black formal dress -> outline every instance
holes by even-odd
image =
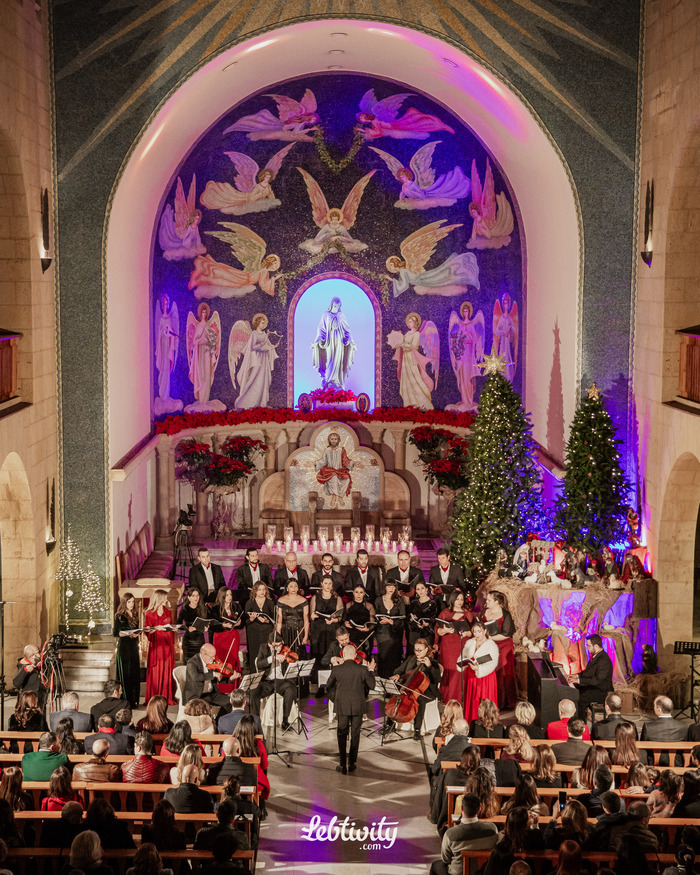
[[[401,598],[388,611],[381,597],[375,601],[375,609],[376,615],[387,615],[391,617],[391,623],[381,623],[378,616],[375,629],[377,648],[377,660],[378,672],[381,677],[387,678],[394,674],[403,657],[403,639],[405,620],[405,606]]]
[[[424,638],[429,642],[433,640],[434,636],[434,621],[439,612],[437,603],[434,599],[430,598],[423,602],[416,599],[412,600],[409,606],[408,629],[408,644],[409,650],[412,650],[415,641],[420,638]]]
[[[270,598],[264,600],[262,609],[255,599],[250,599],[245,603],[246,621],[246,637],[249,667],[253,665],[261,646],[267,644],[269,635],[274,631],[275,605]],[[266,619],[257,616],[251,616],[251,614],[263,614]]]
[[[347,769],[354,770],[359,750],[360,734],[367,693],[375,687],[375,676],[366,666],[348,660],[341,665],[337,665],[332,668],[327,689],[335,691],[335,708],[338,720],[337,735],[341,770],[345,773]],[[347,749],[347,739],[349,732],[351,737],[349,755]]]
[[[323,599],[320,590],[312,598],[312,603],[310,607],[310,613],[317,612],[326,616],[314,618],[310,622],[311,654],[317,657],[317,662],[321,659],[331,644],[335,640],[337,627],[343,621],[344,607],[343,602],[334,591],[329,599]],[[326,620],[332,618],[333,622],[327,624]],[[331,617],[337,612],[337,616]]]
[[[304,614],[308,609],[308,603],[306,600],[293,607],[278,601],[277,607],[280,612],[282,617],[281,630],[281,635],[284,645],[291,648],[292,651],[297,653],[300,659],[306,658],[306,647],[302,642],[304,638]]]
[[[371,653],[375,637],[371,633],[373,627],[376,631],[375,610],[369,601],[357,602],[353,600],[346,607],[346,621],[352,624],[348,629],[351,642],[356,646],[362,645],[362,651],[367,654]],[[367,627],[366,631],[357,627]]]
[[[138,628],[138,621],[135,617],[131,619],[124,615],[116,615],[114,621],[113,636],[117,638],[117,652],[116,669],[117,679],[122,685],[123,694],[132,708],[138,707],[140,695],[140,670],[139,639],[122,633]]]
[[[193,625],[196,618],[201,616],[197,608],[192,608],[186,601],[180,609],[177,619],[178,624],[185,624],[187,628],[182,639],[182,647],[183,659],[186,664],[193,655],[198,654],[200,648],[205,644],[204,632],[196,630],[190,633],[189,627]]]

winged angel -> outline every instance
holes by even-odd
[[[376,139],[384,136],[399,139],[427,139],[429,132],[444,130],[454,134],[454,129],[435,116],[422,113],[414,108],[409,108],[403,116],[398,117],[399,110],[407,97],[415,96],[411,93],[401,93],[377,101],[373,88],[369,89],[362,97],[356,117],[358,124],[357,129],[362,131],[365,139]]]
[[[471,238],[466,247],[472,249],[497,249],[506,246],[510,243],[514,225],[512,210],[504,192],[495,195],[495,186],[490,162],[487,157],[486,169],[483,190],[475,160],[472,161],[471,175],[473,199],[469,206],[469,212],[473,219]]]
[[[414,407],[425,410],[433,408],[431,393],[437,386],[439,374],[440,348],[439,335],[435,324],[431,321],[422,322],[419,314],[412,312],[406,318],[406,325],[409,330],[405,335],[395,329],[387,336],[387,342],[395,351],[394,358],[398,364],[397,374],[399,381],[399,389],[404,406]],[[428,373],[429,366],[433,376]]]
[[[446,410],[457,412],[468,412],[478,409],[474,399],[475,379],[482,374],[479,364],[484,358],[485,334],[485,322],[483,313],[480,309],[473,318],[473,306],[468,300],[461,304],[458,315],[453,311],[450,316],[448,334],[450,358],[461,396],[460,402],[446,406]]]
[[[158,396],[154,400],[154,412],[156,416],[181,410],[183,405],[181,400],[172,398],[170,394],[171,386],[171,378],[177,358],[179,346],[179,318],[177,304],[169,299],[168,295],[163,294],[156,306],[154,323],[155,327],[155,360],[158,373]]]
[[[519,318],[517,302],[512,302],[510,296],[507,292],[502,295],[501,301],[496,300],[493,313],[493,331],[492,354],[503,355],[506,366],[505,376],[512,384],[515,374],[517,364],[519,333]]]
[[[234,323],[229,336],[228,354],[230,374],[234,389],[239,382],[240,390],[234,405],[235,410],[249,409],[268,405],[272,372],[278,355],[276,351],[282,336],[275,332],[267,332],[268,318],[264,313],[256,313],[252,320],[252,327],[247,321],[239,320]],[[242,357],[240,367],[237,372],[237,366]]]
[[[385,151],[376,147],[369,147],[380,156],[401,186],[399,199],[393,206],[403,209],[412,210],[454,205],[458,199],[466,197],[471,189],[471,184],[461,168],[457,166],[447,173],[441,175],[436,179],[432,161],[434,151],[441,141],[433,141],[419,148],[410,160],[409,167],[403,166],[402,162]]]
[[[239,131],[246,132],[249,140],[313,141],[310,132],[319,120],[316,98],[310,88],[306,90],[300,102],[287,96],[273,94],[263,95],[273,99],[277,106],[277,118],[267,108],[255,114],[243,117],[224,131],[224,134]]]
[[[217,262],[211,255],[196,257],[188,288],[193,290],[196,298],[219,297],[223,298],[242,297],[258,288],[270,295],[274,295],[275,279],[269,273],[279,269],[281,264],[279,257],[273,254],[266,255],[267,244],[262,238],[250,229],[237,223],[220,222],[227,231],[212,231],[206,232],[229,244],[233,255],[243,265],[243,270]]]
[[[392,279],[394,297],[398,296],[412,286],[418,295],[430,294],[448,297],[464,293],[469,285],[479,289],[479,272],[476,256],[472,253],[452,253],[440,266],[425,271],[425,266],[434,253],[438,242],[462,224],[444,225],[444,219],[423,226],[405,238],[400,245],[401,257],[391,255],[386,262],[387,271],[399,277]]]
[[[222,411],[227,408],[220,400],[210,400],[211,389],[219,359],[221,347],[221,325],[218,311],[212,314],[208,304],[202,301],[197,310],[197,319],[192,312],[188,313],[186,336],[189,371],[189,377],[194,389],[195,402],[185,407],[185,412],[199,412]]]
[[[280,150],[268,161],[264,168],[260,169],[256,161],[249,156],[239,152],[224,152],[235,166],[234,186],[227,183],[208,181],[200,200],[203,205],[211,209],[217,209],[226,214],[241,215],[256,212],[264,212],[281,205],[281,201],[275,197],[271,184],[278,174],[283,160],[296,143],[291,143]]]
[[[193,175],[187,198],[185,198],[182,180],[178,176],[174,206],[167,204],[164,209],[161,219],[159,231],[159,242],[163,252],[163,257],[170,261],[178,261],[205,254],[206,250],[201,241],[198,227],[202,217],[201,211],[195,208],[196,198],[196,176]]]
[[[341,247],[347,252],[359,252],[366,249],[368,245],[352,238],[349,231],[354,225],[362,196],[369,181],[376,171],[375,169],[362,177],[353,187],[344,202],[342,208],[329,208],[327,201],[317,182],[306,170],[297,167],[305,181],[311,204],[314,222],[320,229],[315,238],[306,240],[299,244],[300,248],[314,255],[319,254],[326,244],[330,242],[329,252],[339,252]]]

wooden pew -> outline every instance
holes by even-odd
[[[553,769],[559,773],[569,775],[581,767],[572,765],[556,764]],[[611,771],[616,774],[627,775],[629,771],[629,767],[614,765],[610,765]],[[443,771],[453,768],[457,768],[460,762],[454,761],[442,761],[441,766]],[[682,767],[673,767],[670,766],[666,768],[681,776],[689,769]],[[519,763],[521,770],[524,772],[532,771],[532,763]],[[0,755],[0,764],[3,758]],[[667,770],[664,767],[663,771]]]
[[[13,741],[18,743],[27,741],[31,742],[33,751],[38,750],[40,736],[44,733],[38,732],[12,732],[8,730],[0,730],[0,753],[3,746],[9,753],[9,743]],[[203,735],[193,735],[193,740],[200,741],[203,745],[207,744],[212,746],[215,756],[221,756],[221,746],[226,739],[232,737],[228,734],[205,734]],[[155,752],[159,755],[167,734],[154,734]],[[75,737],[81,740],[94,733],[79,732],[75,733]],[[176,760],[176,757],[170,757],[166,753],[165,758]],[[264,740],[262,735],[256,735],[256,739]]]
[[[58,863],[57,872],[68,860],[69,855],[66,850],[62,851],[58,848],[33,848],[11,848],[8,852],[8,861],[18,864],[18,870],[23,872],[26,861],[36,860],[39,864],[41,871],[54,872],[53,862]],[[213,858],[211,852],[190,849],[182,851],[169,851],[162,854],[163,864],[168,867],[174,865],[177,874],[182,861],[190,861],[192,868],[195,873],[199,872],[203,863],[211,862]],[[104,849],[102,858],[108,862],[114,861],[114,870],[122,873],[132,865],[134,850],[110,849]],[[250,871],[254,869],[255,851],[235,851],[234,859],[245,860]],[[44,871],[41,866],[42,863],[47,864]]]
[[[514,854],[516,859],[525,859],[529,862],[534,862],[534,872],[538,875],[542,872],[545,862],[555,869],[559,851],[531,851]],[[488,860],[491,851],[487,849],[472,850],[468,848],[461,851],[463,862],[463,875],[469,875],[469,869],[470,860],[475,859],[480,867]],[[596,864],[596,868],[613,865],[617,858],[617,854],[611,850],[607,852],[586,852],[582,853],[582,859]],[[658,854],[646,854],[649,863],[654,864],[658,862],[663,863],[663,868],[675,864],[675,855],[666,853]]]

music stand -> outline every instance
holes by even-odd
[[[384,695],[384,714],[381,727],[380,729],[374,728],[367,731],[368,738],[377,731],[381,736],[380,747],[385,744],[392,733],[396,734],[400,741],[404,739],[399,735],[396,723],[392,721],[392,725],[389,727],[386,709],[386,702],[391,696],[401,694],[400,686],[395,682],[387,678],[375,677],[376,684],[382,691]]]
[[[247,693],[251,692],[259,686],[266,673],[265,671],[260,671],[243,677],[240,684],[240,690]]]
[[[289,727],[299,735],[303,732],[308,740],[308,732],[304,721],[301,715],[300,703],[301,697],[301,678],[306,678],[310,676],[315,664],[315,658],[308,660],[301,660],[288,664],[287,670],[285,674],[285,679],[293,680],[296,677],[297,697],[297,718]],[[298,725],[294,729],[294,723]]]

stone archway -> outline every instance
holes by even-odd
[[[660,623],[659,650],[663,647],[663,652],[666,658],[664,667],[669,668],[674,640],[690,640],[693,636],[693,610],[688,608],[693,605],[696,526],[700,496],[700,461],[693,453],[684,453],[676,461],[666,482],[659,529],[659,550],[654,575],[661,583],[658,594]],[[685,664],[678,668],[688,668]]]
[[[0,468],[0,596],[9,603],[6,610],[5,638],[6,673],[10,681],[14,674],[14,662],[27,643],[41,644],[40,635],[47,627],[47,608],[46,593],[39,599],[36,584],[35,522],[29,483],[23,462],[17,453],[10,452]]]

